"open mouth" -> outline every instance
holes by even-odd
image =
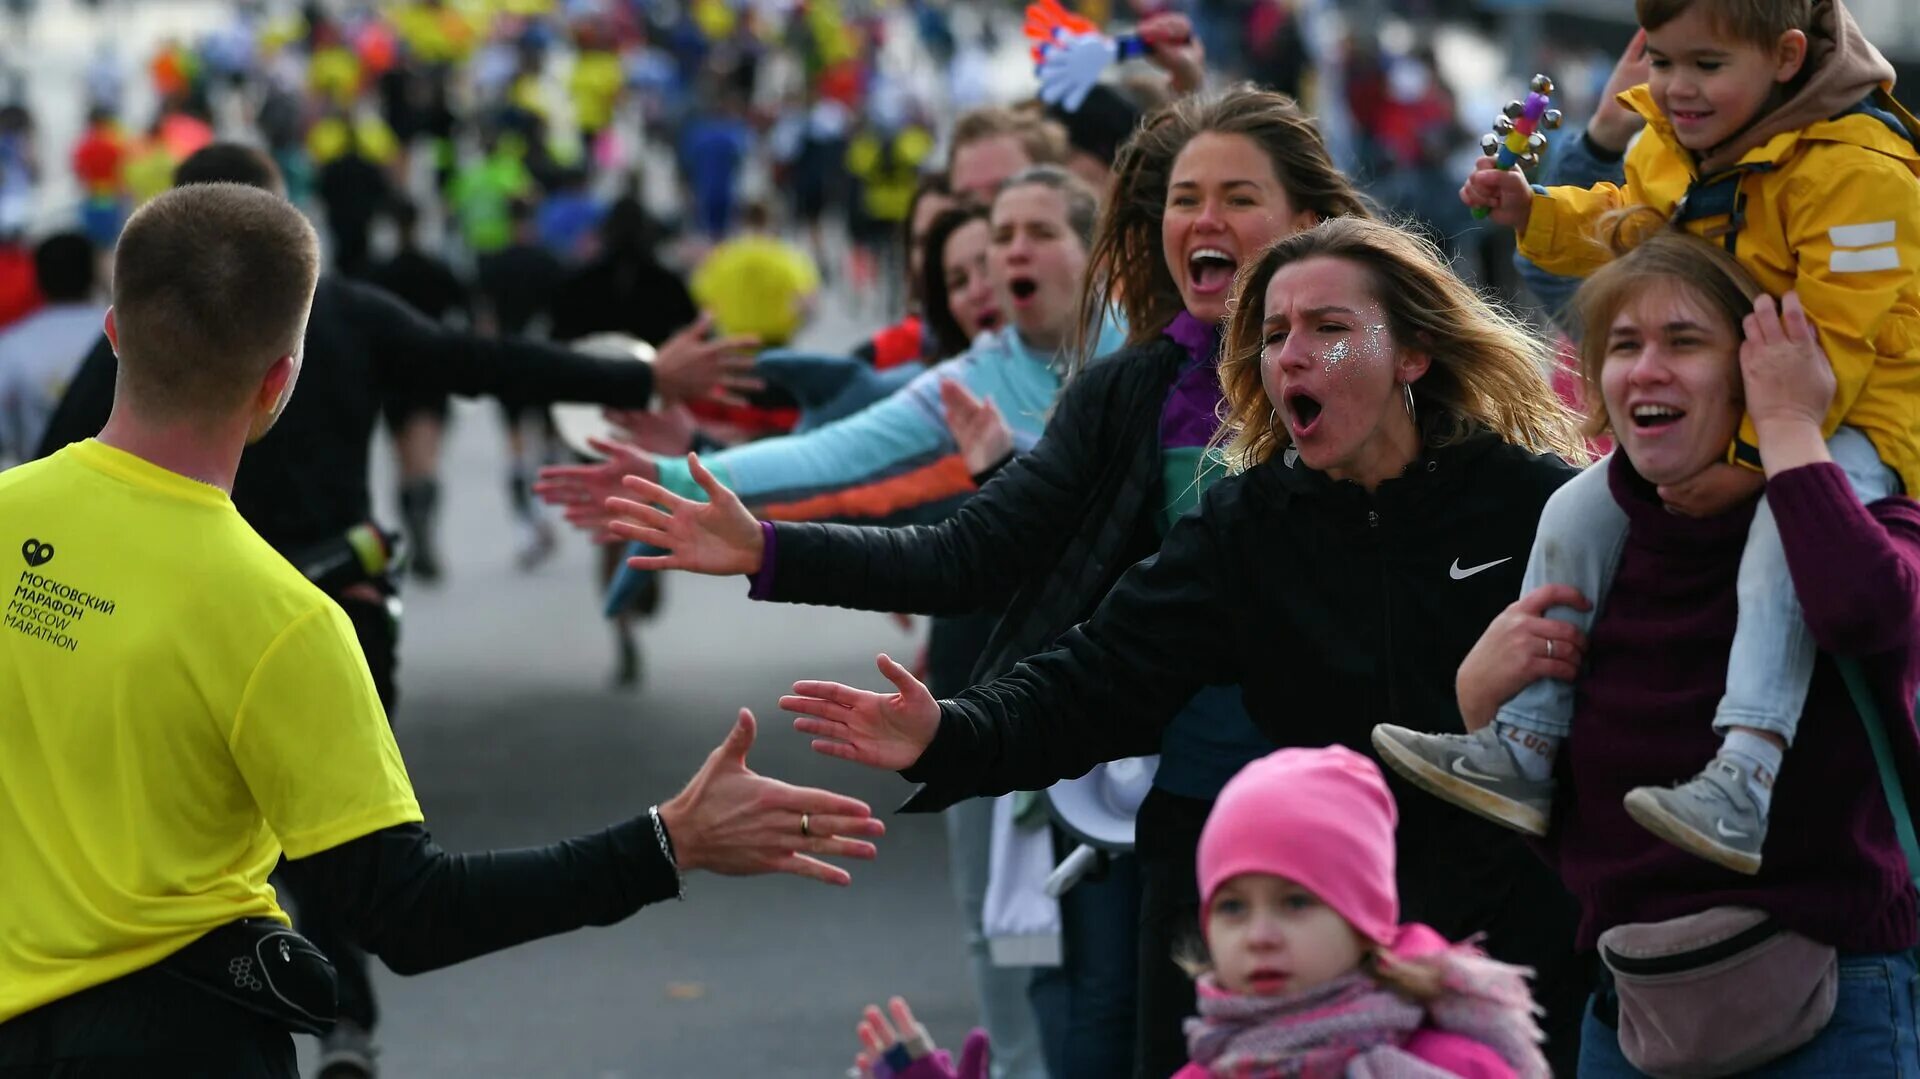
[[[980,331],[992,331],[998,329],[1001,323],[1001,315],[998,308],[988,308],[978,313],[976,317],[976,323]]]
[[[1011,278],[1008,284],[1009,292],[1015,302],[1023,304],[1031,300],[1037,290],[1037,282],[1030,278],[1022,277]]]
[[[1316,426],[1323,412],[1323,405],[1311,395],[1301,390],[1289,390],[1284,399],[1288,418],[1296,438],[1302,437],[1310,433]]]
[[[1288,976],[1283,972],[1267,968],[1259,968],[1250,973],[1248,977],[1249,986],[1256,994],[1273,994],[1285,989]]]
[[[1219,248],[1201,248],[1189,255],[1189,279],[1195,294],[1208,295],[1224,292],[1230,286],[1238,263],[1231,254]]]
[[[1654,431],[1669,427],[1679,422],[1686,414],[1684,410],[1672,406],[1652,404],[1644,404],[1631,407],[1631,422],[1636,429],[1642,431]]]

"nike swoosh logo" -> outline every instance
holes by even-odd
[[[1509,556],[1504,558],[1485,563],[1480,565],[1463,569],[1456,558],[1448,571],[1452,580],[1463,580],[1481,572],[1512,560],[1513,556]]]
[[[1735,838],[1742,839],[1750,837],[1749,833],[1736,829],[1729,829],[1725,824],[1723,819],[1715,818],[1715,829],[1718,835],[1724,838]]]
[[[1499,782],[1500,777],[1479,772],[1467,765],[1464,757],[1456,757],[1451,764],[1451,770],[1457,775],[1478,782]]]

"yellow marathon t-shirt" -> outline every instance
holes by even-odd
[[[0,474],[0,568],[7,599],[0,627],[0,1021],[154,964],[218,926],[250,915],[287,919],[266,880],[282,851],[296,859],[422,815],[345,612],[270,548],[240,517],[227,494],[92,440]]]

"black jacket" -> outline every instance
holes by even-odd
[[[333,537],[371,516],[367,468],[372,434],[383,397],[434,392],[505,397],[528,402],[584,400],[620,407],[645,407],[652,394],[652,373],[648,365],[596,358],[529,341],[485,338],[449,330],[430,322],[383,290],[334,276],[322,276],[317,287],[305,341],[305,362],[294,394],[274,429],[243,454],[233,493],[238,512],[277,550],[288,552]],[[99,433],[110,413],[118,362],[103,336],[77,373],[43,438],[38,457]]]
[[[974,670],[975,682],[997,677],[1088,616],[1126,569],[1159,548],[1158,516],[1164,503],[1158,422],[1168,390],[1188,356],[1183,346],[1164,338],[1124,349],[1096,363],[1068,383],[1037,446],[1003,466],[978,494],[940,524],[895,529],[827,524],[776,523],[776,567],[770,599],[861,608],[952,615],[993,607],[1006,610]]]
[[[1239,683],[1254,723],[1279,746],[1345,745],[1371,755],[1371,727],[1387,721],[1429,731],[1460,731],[1453,681],[1460,662],[1493,618],[1517,596],[1542,506],[1572,471],[1555,458],[1536,456],[1484,434],[1429,453],[1374,493],[1277,459],[1219,483],[1170,532],[1157,554],[1128,571],[1089,619],[1003,677],[942,702],[940,733],[906,777],[929,784],[922,797],[935,807],[969,795],[1041,788],[1102,762],[1155,751],[1164,725],[1203,684]],[[1511,833],[1413,789],[1387,772],[1399,807],[1398,848],[1402,918],[1429,923],[1453,940],[1486,929],[1496,955],[1554,969],[1571,956],[1572,910],[1547,868]]]

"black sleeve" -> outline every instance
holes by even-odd
[[[390,294],[357,283],[341,282],[347,293],[347,316],[355,321],[373,353],[373,365],[385,386],[406,391],[444,392],[469,396],[492,396],[535,405],[559,401],[582,401],[629,408],[645,408],[652,397],[652,373],[650,365],[593,357],[552,345],[521,339],[497,339],[451,330],[423,318]]]
[[[440,848],[420,823],[389,827],[285,865],[283,872],[298,881],[299,894],[323,903],[339,925],[398,974],[423,973],[529,941],[589,926],[615,924],[647,905],[676,895],[677,876],[659,847],[649,816],[643,815],[616,826],[541,848],[452,855]]]
[[[1110,373],[1099,368],[1070,382],[1034,451],[1011,460],[952,516],[936,525],[894,527],[780,522],[775,524],[775,570],[769,598],[779,601],[843,606],[857,609],[932,614],[970,614],[998,597],[1009,596],[1026,578],[1052,567],[1062,546],[1072,540],[1104,456],[1123,451],[1106,443],[1114,404],[1107,390],[1116,384]]]
[[[46,457],[72,443],[94,437],[103,428],[111,412],[117,372],[117,360],[106,337],[101,335],[70,382],[62,399],[49,421],[35,454],[36,459]]]
[[[1023,661],[1005,676],[941,702],[941,725],[934,741],[904,777],[928,785],[911,803],[913,810],[937,810],[969,796],[1041,789],[1060,779],[1080,776],[1099,763],[1157,752],[1165,725],[1203,685],[1236,681],[1239,675],[1232,650],[1231,583],[1211,516],[1205,512],[1188,514],[1173,526],[1160,551],[1128,570],[1087,621],[1064,634],[1050,651]]]

